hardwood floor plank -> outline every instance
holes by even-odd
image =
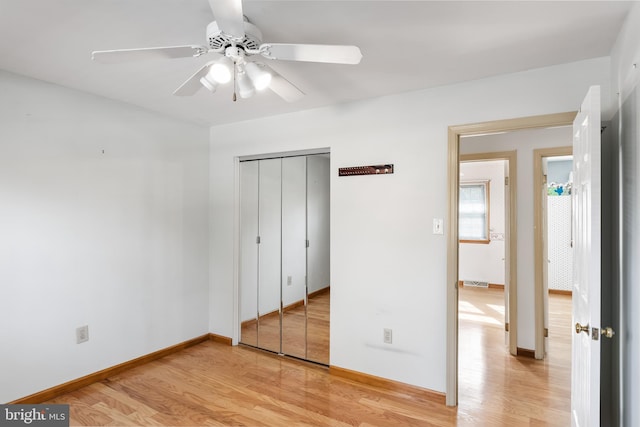
[[[70,405],[70,424],[74,425],[89,426],[97,426],[108,425],[114,421],[110,415],[111,411],[110,409],[108,412],[97,409],[83,401],[82,398],[71,395],[64,399],[57,402],[55,403],[65,403]]]

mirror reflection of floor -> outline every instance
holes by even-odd
[[[285,308],[282,323],[282,349],[285,354],[329,365],[329,314],[330,288],[323,292],[317,293],[308,299],[306,330],[305,334],[305,305],[295,305]],[[279,353],[280,345],[280,326],[278,312],[262,315],[258,322],[254,321],[243,322],[241,330],[241,337],[240,342]],[[305,337],[307,343],[305,352]]]

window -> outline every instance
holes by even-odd
[[[489,181],[469,181],[460,183],[459,200],[459,238],[461,242],[468,243],[489,243]]]

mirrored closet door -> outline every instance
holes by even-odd
[[[325,364],[329,362],[329,154],[312,155],[245,161],[240,163],[240,240],[240,312],[241,316],[240,343],[278,353]]]

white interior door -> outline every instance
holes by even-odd
[[[573,144],[574,163],[573,172],[574,180],[572,194],[573,199],[574,233],[573,300],[573,322],[576,328],[572,342],[572,387],[571,406],[572,426],[598,426],[600,421],[600,330],[601,254],[601,166],[600,155],[601,151],[600,90],[599,86],[592,86],[589,91],[573,124],[574,139]]]

